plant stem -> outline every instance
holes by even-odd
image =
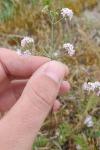
[[[52,47],[50,54],[51,52],[51,58],[53,58],[53,55],[52,55],[54,51],[54,18],[52,18],[51,27],[51,49]]]
[[[56,24],[63,20],[65,18],[62,18],[60,19],[53,24]]]

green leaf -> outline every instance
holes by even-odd
[[[59,139],[58,140],[60,144],[63,144],[66,140],[71,134],[72,132],[72,128],[71,127],[68,123],[64,122],[65,123],[60,124],[58,131],[59,135]]]
[[[100,101],[99,97],[98,97],[94,95],[90,96],[92,97],[89,97],[86,107],[84,114],[85,114],[90,110],[96,107],[96,106],[99,102]]]
[[[43,5],[50,5],[52,1],[53,0],[43,0]]]
[[[76,135],[74,139],[75,140],[75,144],[80,146],[82,149],[83,150],[89,150],[87,140],[88,139],[84,138],[86,137],[80,134],[78,135]]]
[[[45,147],[47,145],[48,141],[48,140],[45,136],[41,135],[39,136],[38,136],[34,144],[33,145],[33,150],[36,148],[34,147]]]
[[[100,137],[100,131],[96,131],[95,133],[95,137]]]

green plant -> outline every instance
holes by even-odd
[[[0,3],[1,7],[0,5],[0,19],[1,23],[2,21],[6,21],[13,16],[14,10],[14,4],[12,0],[1,0]]]
[[[89,150],[87,140],[85,135],[84,135],[79,134],[75,136],[75,144],[80,146],[81,148],[81,150]]]
[[[58,132],[59,134],[58,138],[60,145],[64,144],[64,143],[68,138],[71,134],[72,132],[72,127],[66,122],[62,123],[61,123],[58,129]]]
[[[35,150],[35,148],[41,147],[45,147],[47,145],[48,141],[48,140],[45,136],[41,135],[39,135],[36,140],[34,144],[33,145],[33,150]]]

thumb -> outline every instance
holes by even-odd
[[[42,124],[52,107],[59,91],[60,85],[64,77],[66,72],[68,72],[68,70],[66,66],[61,63],[54,61],[52,61],[45,64],[36,71],[30,79],[25,88],[22,95],[19,100],[14,106],[2,120],[0,126],[0,145],[4,145],[5,146],[1,149],[7,150],[5,149],[9,150],[13,148],[11,147],[14,146],[17,148],[14,150],[27,150],[31,149],[31,146],[33,141],[39,130],[42,125]],[[9,147],[8,145],[4,143],[8,143]]]

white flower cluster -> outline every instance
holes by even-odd
[[[61,14],[63,17],[64,18],[69,17],[70,21],[72,19],[73,15],[73,11],[70,9],[66,8],[62,8],[61,10]]]
[[[27,50],[23,52],[23,55],[27,55],[25,56],[30,55],[31,55],[31,52],[28,50]]]
[[[21,56],[30,56],[31,54],[32,53],[28,50],[24,51],[21,51],[21,49],[17,49],[17,54]]]
[[[75,54],[74,46],[73,45],[69,43],[65,43],[63,46],[63,47],[71,57],[72,56]]]
[[[21,41],[21,46],[24,47],[28,44],[34,44],[34,39],[30,37],[24,37]]]
[[[34,44],[34,39],[30,37],[25,37],[21,40],[21,46],[22,48],[27,49],[24,52],[23,50],[19,49],[16,50],[18,55],[21,55],[21,56],[28,56],[28,55],[31,55],[31,53],[30,50],[28,50],[27,46],[30,46],[29,44],[32,44],[31,46]],[[30,49],[30,48],[29,48]]]
[[[89,115],[85,118],[84,123],[87,127],[93,127],[94,123],[93,122],[92,116],[90,115]]]
[[[85,82],[83,85],[83,90],[90,91],[88,92],[92,91],[96,92],[97,96],[100,96],[100,82],[98,81],[94,82],[87,82],[89,83]]]

